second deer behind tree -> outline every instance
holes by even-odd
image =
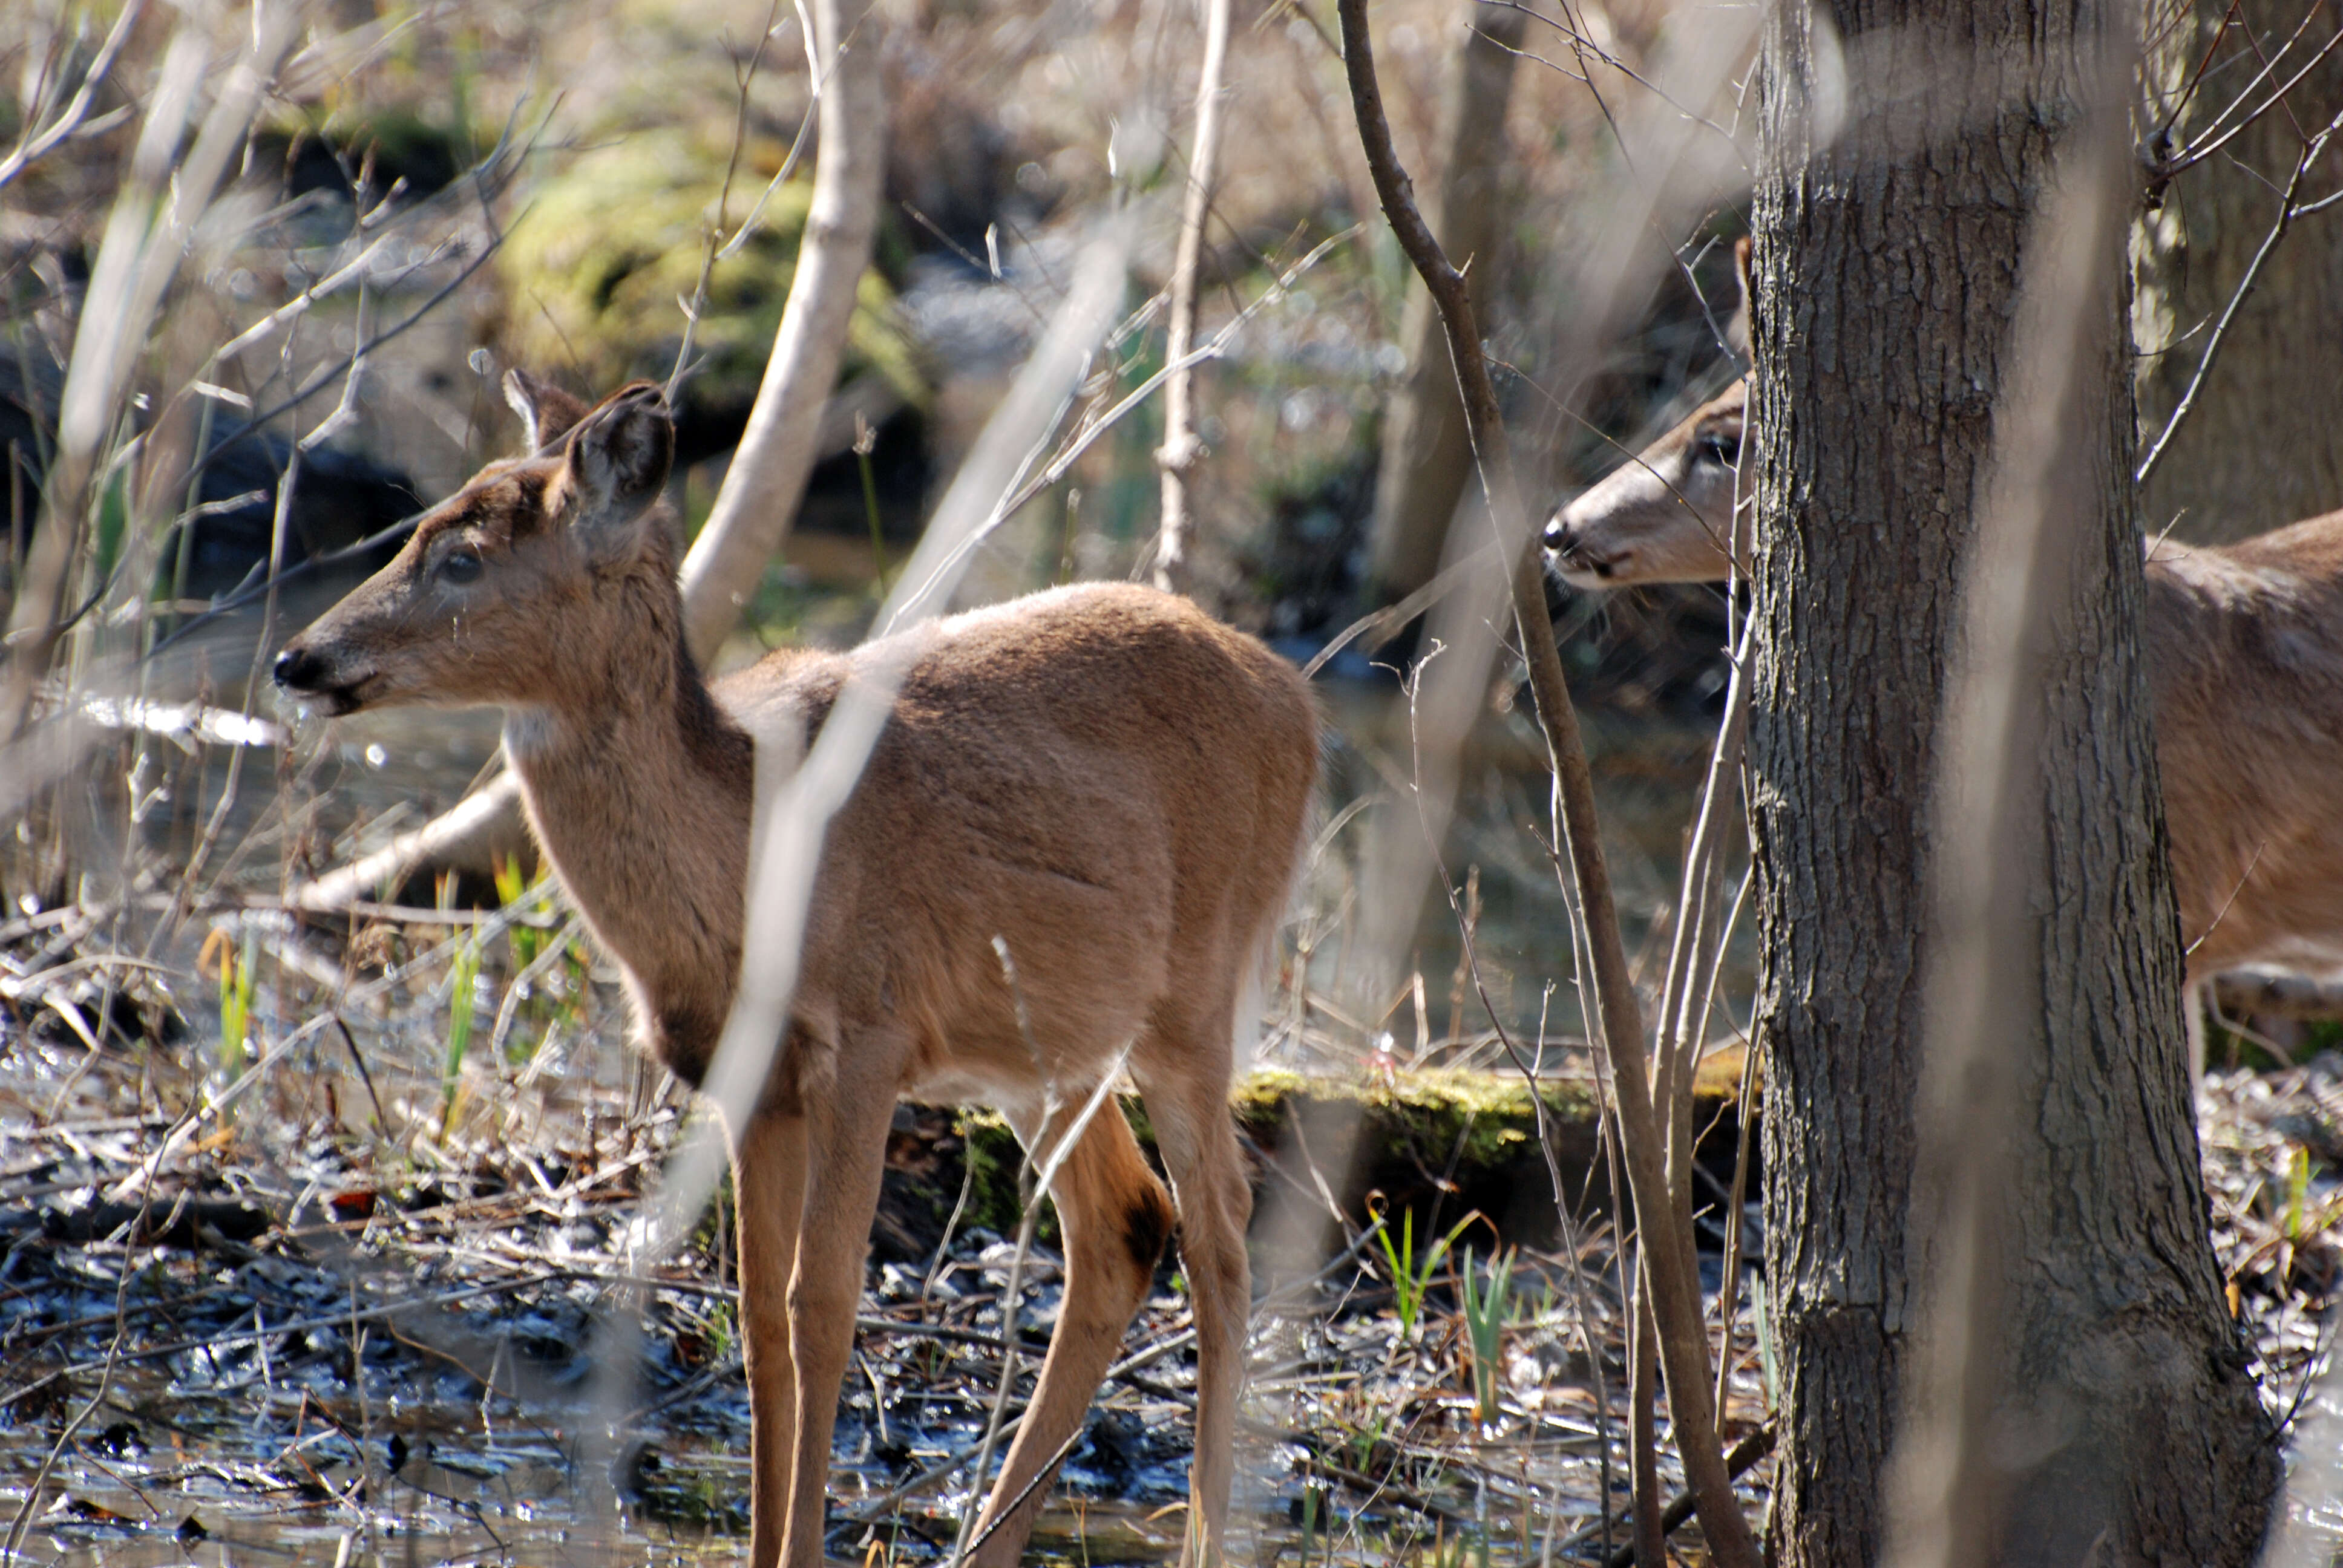
[[[2176,890],[2191,982],[2248,962],[2323,973],[2343,964],[2343,513],[2331,513],[2221,548],[2149,540],[2141,635],[2154,703]],[[1735,551],[1748,567],[1747,501],[1735,508],[1747,384],[1743,380],[1554,514],[1543,534],[1551,567],[1564,582],[1587,589],[1724,579]]]

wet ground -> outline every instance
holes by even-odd
[[[17,1514],[37,1482],[39,1504],[22,1519],[28,1559],[53,1563],[687,1561],[737,1553],[745,1522],[747,1423],[720,1216],[669,1264],[637,1261],[639,1192],[674,1115],[629,1118],[613,1092],[589,1150],[550,1138],[516,1152],[415,1134],[403,1160],[376,1140],[310,1127],[297,1142],[246,1116],[192,1141],[161,1117],[90,1117],[112,1064],[72,1085],[75,1111],[35,1126],[11,1115],[0,1138],[0,1289],[7,1303],[0,1342],[0,1511]],[[1485,1422],[1439,1269],[1412,1329],[1402,1326],[1372,1239],[1309,1278],[1263,1281],[1241,1453],[1240,1523],[1265,1560],[1310,1542],[1346,1561],[1396,1562],[1454,1539],[1523,1541],[1574,1559],[1581,1531],[1600,1532],[1604,1408],[1586,1376],[1584,1329],[1608,1341],[1604,1285],[1551,1257],[1517,1258],[1503,1358]],[[966,1224],[935,1253],[909,1246],[960,1151],[949,1121],[905,1113],[834,1456],[832,1553],[850,1561],[933,1561],[973,1505],[964,1471],[1001,1380],[1002,1296],[1014,1248],[996,1233]],[[1169,1263],[1059,1481],[1031,1561],[1161,1563],[1179,1543],[1193,1373],[1183,1290]],[[1058,1258],[1043,1242],[1026,1259],[1016,1391],[1026,1389],[1057,1304]],[[276,1116],[300,1114],[295,1096],[273,1095]],[[396,1122],[409,1107],[395,1085],[386,1107]]]
[[[292,751],[248,746],[230,795],[230,746],[121,739],[122,765],[164,790],[132,834],[130,904],[22,912],[0,925],[10,1000],[0,1060],[0,1518],[20,1514],[28,1559],[54,1563],[691,1561],[736,1557],[745,1523],[747,1417],[721,1212],[673,1260],[647,1262],[638,1215],[685,1108],[678,1092],[623,1050],[616,989],[555,902],[531,895],[494,912],[384,907],[354,920],[302,922],[266,909],[290,857],[326,866],[453,801],[495,746],[491,716],[429,714],[343,725]],[[1381,1241],[1331,1226],[1301,1182],[1275,1177],[1262,1196],[1262,1302],[1240,1457],[1239,1525],[1262,1561],[1435,1562],[1462,1541],[1573,1562],[1601,1547],[1621,1397],[1608,1227],[1591,1201],[1576,1203],[1577,1248],[1515,1255],[1491,1409],[1481,1411],[1453,1283],[1462,1251],[1433,1263],[1431,1222],[1400,1251],[1424,1273],[1405,1324]],[[1015,1214],[971,1211],[944,1234],[966,1168],[964,1131],[949,1112],[902,1114],[834,1457],[832,1554],[849,1562],[936,1561],[974,1504],[966,1470],[1002,1378],[1002,1300]],[[1183,1285],[1171,1260],[1063,1473],[1029,1561],[1161,1563],[1181,1541],[1193,1372]],[[1539,810],[1516,722],[1492,715],[1474,741],[1456,861],[1481,869],[1477,944],[1518,1029],[1567,1043],[1544,990],[1561,913],[1550,870],[1506,846]],[[1274,1052],[1412,1050],[1427,1030],[1442,1059],[1491,1055],[1483,1016],[1451,1005],[1458,936],[1444,904],[1428,903],[1414,957],[1433,1003],[1364,1027],[1314,993]],[[1638,927],[1653,925],[1700,739],[1690,729],[1604,769]],[[1407,745],[1386,687],[1329,693],[1342,735],[1332,770],[1379,789]],[[1014,1394],[1029,1389],[1057,1302],[1048,1231],[1027,1266]],[[1324,1271],[1280,1275],[1277,1226],[1298,1211],[1333,1255]],[[1744,1333],[1745,1407],[1763,1408],[1762,1375]],[[215,819],[218,840],[193,885],[184,871]],[[168,900],[192,885],[199,898],[175,929]],[[1494,1235],[1464,1235],[1485,1278]],[[98,842],[123,824],[96,810],[83,827]]]
[[[68,1563],[731,1562],[744,1545],[747,1430],[722,1206],[672,1259],[645,1259],[641,1199],[679,1124],[675,1101],[608,1043],[608,1000],[589,976],[521,1005],[528,1048],[460,1063],[456,1087],[346,994],[353,1029],[277,1038],[266,1028],[235,1075],[164,1046],[88,1051],[46,1030],[13,1032],[0,1078],[0,1504],[28,1562]],[[1482,1382],[1460,1271],[1488,1281],[1489,1235],[1474,1227],[1434,1263],[1426,1226],[1391,1251],[1367,1232],[1308,1274],[1278,1271],[1279,1177],[1272,1171],[1256,1234],[1260,1277],[1236,1513],[1248,1561],[1351,1563],[1599,1561],[1605,1497],[1621,1502],[1622,1377],[1614,1260],[1604,1214],[1582,1206],[1574,1249],[1514,1251],[1493,1378]],[[1003,1295],[1014,1247],[973,1208],[944,1234],[967,1166],[968,1126],[947,1112],[906,1110],[900,1119],[833,1459],[831,1555],[872,1563],[941,1561],[974,1501],[966,1469],[1002,1379]],[[2323,1056],[2297,1070],[2215,1073],[2199,1099],[2218,1251],[2272,1410],[2291,1422],[2317,1422],[2329,1402],[2312,1383],[2338,1277],[2343,1060]],[[1170,1260],[1057,1484],[1030,1562],[1105,1564],[1167,1562],[1179,1543],[1193,1374],[1183,1287]],[[1028,1389],[1057,1303],[1058,1260],[1045,1236],[1027,1255],[1010,1410]],[[1745,1281],[1730,1421],[1745,1438],[1772,1403],[1765,1347],[1750,1337]],[[446,928],[402,935],[421,978]],[[22,920],[6,926],[13,974],[27,951]],[[1763,1507],[1764,1462],[1745,1481]]]
[[[341,727],[290,752],[248,747],[231,799],[226,743],[152,744],[144,765],[167,789],[130,838],[133,898],[13,913],[0,943],[0,1506],[27,1561],[66,1563],[700,1562],[737,1559],[746,1522],[746,1420],[722,1208],[670,1259],[646,1258],[641,1201],[682,1121],[683,1098],[625,1052],[612,979],[541,889],[494,910],[384,908],[342,922],[301,922],[266,908],[291,853],[325,865],[454,799],[495,744],[488,715],[435,715]],[[1499,1238],[1473,1226],[1435,1263],[1430,1221],[1390,1251],[1356,1212],[1338,1230],[1289,1166],[1266,1166],[1255,1237],[1260,1286],[1235,1515],[1251,1562],[1596,1562],[1622,1536],[1624,1394],[1613,1237],[1589,1182],[1572,1205],[1570,1245],[1515,1248],[1493,1358],[1476,1353],[1459,1269],[1485,1282]],[[975,1498],[967,1470],[1003,1376],[1003,1301],[1015,1213],[958,1206],[971,1131],[949,1111],[902,1113],[833,1459],[831,1554],[869,1564],[943,1560]],[[2215,1073],[2200,1102],[2220,1255],[2276,1412],[2316,1419],[2343,1168],[2343,1065],[2322,1057],[2290,1071]],[[1162,1563],[1181,1539],[1193,1377],[1183,1285],[1169,1260],[1053,1494],[1030,1562]],[[1475,734],[1451,863],[1482,868],[1477,945],[1520,1030],[1572,1061],[1566,1021],[1544,999],[1560,915],[1549,872],[1517,849],[1539,814],[1524,737],[1493,713]],[[1452,1007],[1455,917],[1430,902],[1413,954],[1425,1004],[1362,1021],[1321,992],[1331,960],[1287,974],[1272,1054],[1488,1059],[1485,1018]],[[1663,931],[1673,849],[1704,738],[1691,726],[1610,729],[1593,724],[1634,940]],[[1407,742],[1387,688],[1331,690],[1333,778],[1357,799],[1388,786]],[[1026,1268],[1010,1409],[1029,1390],[1056,1305],[1057,1261],[1045,1231]],[[1729,1429],[1749,1438],[1773,1402],[1743,1279]],[[223,823],[191,908],[172,926],[170,898],[212,821]],[[1313,919],[1336,931],[1346,879],[1316,890]],[[1703,1258],[1711,1301],[1726,1275],[1713,1250]],[[1745,1482],[1763,1508],[1763,1458]]]

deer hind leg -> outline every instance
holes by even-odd
[[[1235,1136],[1228,1098],[1232,1073],[1232,1004],[1223,997],[1221,1005],[1153,1020],[1131,1062],[1171,1178],[1177,1206],[1180,1250],[1192,1300],[1198,1342],[1198,1399],[1188,1543],[1184,1563],[1215,1566],[1230,1559],[1226,1539],[1236,1406],[1243,1385],[1252,1288],[1245,1239],[1252,1204],[1248,1170]]]
[[[743,1352],[751,1411],[751,1568],[774,1568],[779,1558],[789,1501],[795,1442],[796,1382],[788,1311],[788,1289],[796,1261],[806,1167],[805,1118],[767,1111],[751,1115],[731,1138],[740,1274],[739,1288]]]
[[[979,1534],[991,1525],[994,1516],[1024,1493],[1011,1516],[990,1535],[970,1560],[981,1568],[1007,1568],[1016,1563],[1047,1493],[1044,1484],[1028,1485],[1079,1428],[1146,1292],[1174,1219],[1170,1196],[1146,1163],[1119,1108],[1110,1103],[1100,1109],[1054,1179],[1052,1192],[1064,1240],[1067,1274],[1059,1316],[1036,1389],[1003,1470],[979,1521]],[[1031,1131],[1022,1116],[1015,1120],[1021,1138],[1030,1141]]]
[[[851,1075],[841,1070],[836,1082],[806,1098],[802,1206],[799,1244],[787,1299],[787,1321],[795,1380],[790,1503],[779,1554],[786,1568],[819,1568],[822,1564],[830,1450],[840,1389],[852,1351],[855,1318],[862,1292],[864,1261],[883,1175],[886,1136],[895,1101],[896,1080],[874,1070]],[[900,1060],[876,1040],[852,1048],[867,1063]],[[849,1049],[836,1052],[841,1065],[850,1058]]]

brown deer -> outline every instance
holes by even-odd
[[[1133,586],[1061,588],[930,627],[859,786],[827,831],[788,1034],[758,1104],[728,1126],[739,1209],[742,1315],[753,1426],[752,1563],[820,1564],[831,1440],[894,1103],[909,1096],[995,1106],[1029,1147],[1048,1142],[1045,1106],[1081,1106],[1122,1060],[1142,1097],[1172,1181],[1168,1196],[1112,1106],[1091,1118],[1053,1186],[1067,1259],[1063,1302],[1033,1400],[981,1518],[980,1563],[1014,1563],[1047,1489],[1031,1483],[1072,1437],[1145,1292],[1176,1216],[1200,1358],[1189,1542],[1197,1561],[1222,1560],[1248,1315],[1250,1187],[1227,1104],[1239,1011],[1279,923],[1301,848],[1318,755],[1312,698],[1293,668],[1182,599]],[[709,684],[683,642],[671,516],[662,500],[674,434],[657,388],[632,386],[593,408],[516,372],[506,392],[529,426],[530,456],[492,464],[423,518],[399,557],[287,646],[274,668],[278,683],[334,715],[399,704],[498,704],[533,829],[569,896],[621,969],[642,1043],[679,1078],[697,1086],[708,1069],[740,973],[753,759],[799,757],[847,682],[880,653],[784,652]]]
[[[2148,541],[2142,637],[2154,702],[2173,869],[2191,983],[2245,963],[2319,971],[2343,962],[2343,511],[2219,548]],[[1559,509],[1545,526],[1543,540],[1556,575],[1582,589],[1724,579],[1732,560],[1749,561],[1745,524],[1736,537],[1736,477],[1747,396],[1745,379],[1704,406],[1650,447]]]

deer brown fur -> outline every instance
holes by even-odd
[[[2343,511],[2219,548],[2149,541],[2141,634],[2154,702],[2175,884],[2191,981],[2249,962],[2321,971],[2343,962]],[[1558,510],[1544,531],[1551,566],[1564,580],[1585,589],[1725,578],[1735,525],[1735,481],[1747,387],[1739,381],[1657,442]]]
[[[751,1562],[810,1568],[821,1561],[830,1442],[894,1103],[904,1096],[997,1106],[1027,1145],[1045,1144],[1121,1059],[1141,1091],[1169,1171],[1198,1332],[1199,1377],[1190,1540],[1200,1562],[1222,1557],[1250,1295],[1244,1234],[1252,1197],[1227,1103],[1239,1009],[1282,914],[1316,770],[1315,714],[1302,678],[1266,648],[1172,597],[1126,585],[1058,588],[929,628],[863,776],[824,839],[788,1035],[754,1111],[730,1119],[754,1451]],[[286,648],[277,679],[335,714],[399,703],[498,703],[532,826],[568,894],[621,969],[643,1043],[687,1082],[704,1077],[739,977],[754,769],[802,756],[844,683],[873,653],[784,652],[709,685],[686,651],[665,484],[673,434],[655,388],[630,387],[593,409],[516,373],[507,391],[530,425],[531,456],[490,466],[424,518],[398,558]],[[1036,1393],[982,1518],[989,1524],[1074,1432],[1149,1284],[1175,1208],[1111,1106],[1091,1120],[1054,1184],[1068,1261],[1063,1302]],[[1037,1486],[972,1560],[1015,1563],[1047,1488]],[[993,939],[1014,958],[1013,993]]]

